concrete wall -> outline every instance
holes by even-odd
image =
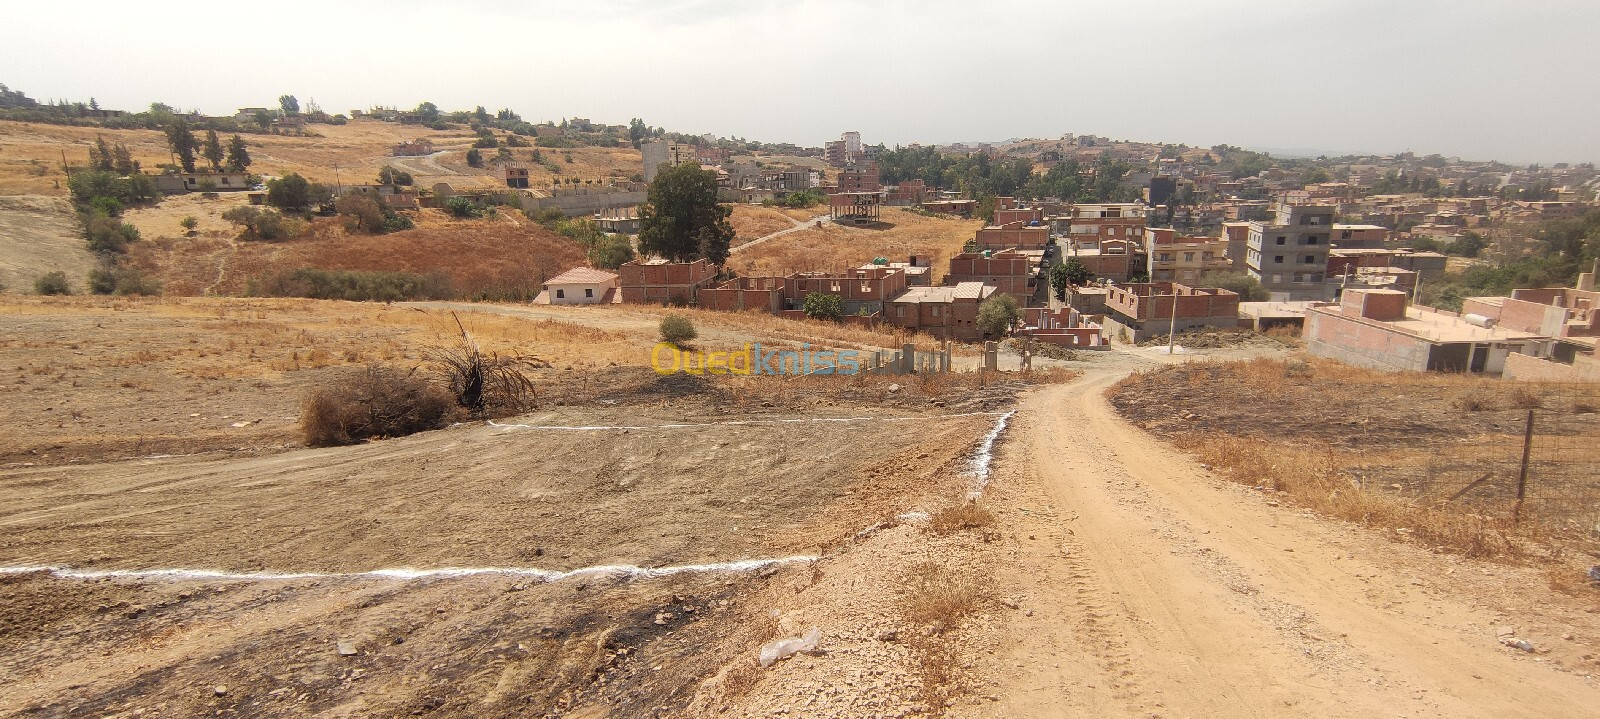
[[[1306,314],[1302,338],[1307,342],[1307,351],[1314,356],[1327,357],[1358,366],[1391,371],[1427,371],[1432,344],[1425,340],[1340,315],[1336,311],[1309,309]]]
[[[1578,355],[1571,366],[1522,354],[1512,354],[1505,358],[1502,377],[1507,380],[1557,382],[1600,382],[1600,359],[1585,355]]]
[[[592,194],[577,194],[546,198],[526,196],[522,200],[522,205],[525,210],[536,212],[554,207],[570,217],[589,215],[604,209],[633,206],[643,204],[647,199],[646,191],[605,192],[596,192]]]

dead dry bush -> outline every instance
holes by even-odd
[[[444,427],[456,416],[456,408],[448,392],[418,375],[415,369],[408,371],[388,366],[374,364],[342,382],[315,390],[305,399],[301,417],[301,427],[306,443],[314,447],[345,445],[373,438],[396,437]]]
[[[907,571],[906,586],[902,599],[905,617],[912,624],[929,627],[936,635],[957,627],[963,619],[974,611],[982,597],[981,589],[975,581],[932,562],[919,562]]]
[[[456,315],[452,313],[461,340],[455,347],[434,350],[429,354],[439,367],[458,405],[477,416],[501,417],[517,414],[537,407],[537,391],[533,382],[521,370],[529,363],[513,358],[502,358],[494,353],[484,354]]]
[[[928,525],[929,529],[936,533],[951,533],[964,530],[985,528],[993,525],[995,520],[993,513],[975,500],[941,510],[932,516]]]

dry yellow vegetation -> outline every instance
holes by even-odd
[[[496,167],[470,168],[464,156],[476,136],[466,128],[438,131],[419,126],[370,120],[355,120],[343,125],[310,125],[311,137],[244,134],[253,162],[251,171],[265,176],[298,173],[315,182],[373,183],[381,167],[392,163],[412,172],[422,186],[451,178],[479,178],[498,183]],[[0,194],[66,195],[61,161],[80,167],[88,161],[88,150],[99,135],[111,144],[123,143],[147,171],[172,160],[164,134],[155,130],[126,130],[0,121]],[[530,180],[534,187],[549,186],[553,177],[586,179],[625,178],[642,171],[641,153],[631,148],[538,148],[544,160],[561,170],[558,174],[531,162],[533,147],[511,148],[516,162],[530,167]],[[431,158],[393,158],[390,154],[395,143],[428,138],[442,154]],[[486,162],[494,157],[496,150],[483,150]]]
[[[981,226],[981,221],[925,216],[904,208],[890,207],[882,210],[882,219],[890,227],[883,229],[846,227],[829,223],[783,236],[736,254],[729,261],[730,266],[744,275],[781,274],[797,271],[840,270],[864,264],[879,256],[902,262],[912,255],[927,255],[931,257],[935,284],[939,282],[948,266],[948,259],[959,252]]]

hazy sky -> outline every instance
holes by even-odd
[[[817,145],[853,128],[869,143],[984,141],[1090,133],[1137,140],[1347,151],[1411,151],[1520,162],[1600,161],[1600,3],[1584,0],[1105,0],[1098,2],[741,0],[383,1],[141,3],[8,0],[0,12],[6,40],[0,47],[0,82],[38,99],[95,97],[105,108],[140,108],[155,100],[219,115],[242,106],[271,105],[286,92],[336,113],[378,104],[407,108],[427,99],[446,109],[511,107],[531,121],[577,116],[618,124],[636,116],[672,130]]]

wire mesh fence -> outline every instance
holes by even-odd
[[[1424,499],[1455,505],[1475,513],[1523,522],[1536,522],[1555,530],[1600,532],[1600,385],[1529,384],[1512,389],[1508,399],[1514,409],[1490,431],[1441,449],[1429,457],[1415,487]]]

